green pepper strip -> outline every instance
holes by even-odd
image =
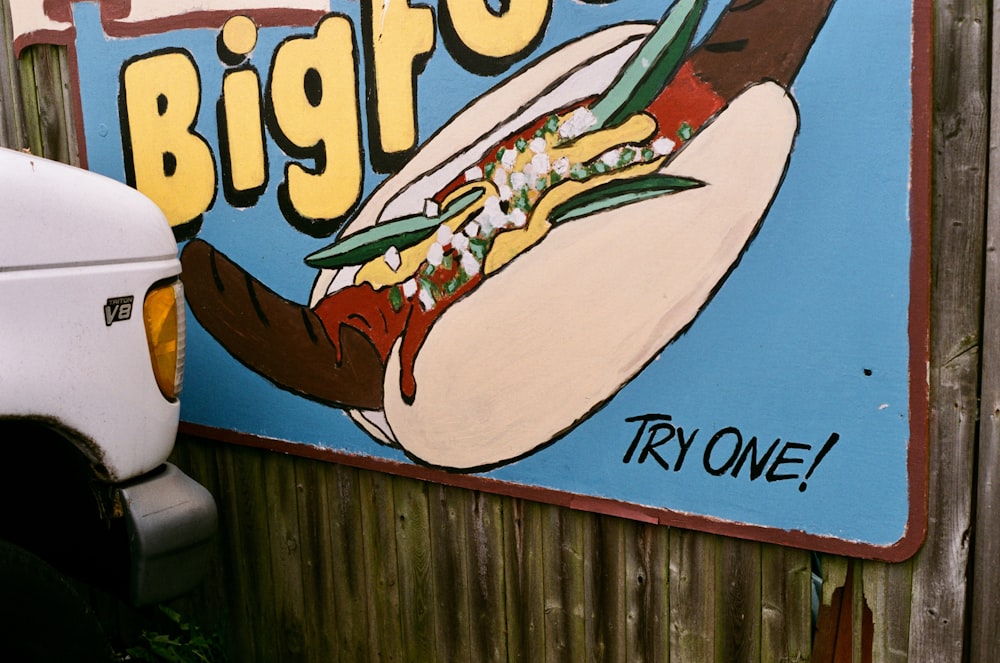
[[[306,257],[305,262],[310,266],[320,268],[337,268],[349,265],[363,264],[384,254],[389,248],[394,246],[400,250],[411,247],[434,234],[439,226],[468,208],[485,194],[486,188],[478,187],[456,199],[443,210],[442,214],[436,217],[417,215],[402,217],[380,224],[368,228],[340,239],[332,244]]]
[[[559,224],[602,211],[635,202],[698,187],[704,186],[703,182],[688,178],[657,174],[653,174],[642,177],[612,180],[592,188],[554,207],[549,217],[550,223]]]
[[[621,123],[631,115],[648,107],[675,75],[682,63],[693,38],[707,0],[678,0],[667,12],[659,23],[645,39],[639,49],[626,64],[613,84],[590,107],[590,111],[597,117],[597,124],[592,130],[613,126]]]

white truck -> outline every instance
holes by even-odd
[[[12,150],[0,148],[0,459],[0,660],[80,660],[93,614],[80,615],[66,576],[110,588],[138,605],[165,601],[190,589],[202,579],[217,521],[216,504],[208,491],[166,461],[177,436],[185,338],[183,295],[175,239],[160,209],[141,193],[103,176]],[[60,639],[72,643],[68,658],[56,648]]]

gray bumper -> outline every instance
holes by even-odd
[[[217,529],[217,512],[214,499],[206,489],[168,462],[161,470],[136,483],[121,489],[129,535],[131,560],[130,598],[135,605],[144,605],[164,601],[182,594],[196,586],[203,578],[207,569],[211,541]]]

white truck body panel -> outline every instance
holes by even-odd
[[[159,391],[152,372],[142,314],[143,299],[151,285],[180,274],[176,245],[164,216],[149,199],[121,183],[71,167],[0,148],[0,417],[38,418],[71,432],[105,480],[121,482],[161,466],[173,447],[179,416],[179,403],[168,401]],[[109,300],[133,297],[128,319]],[[108,324],[105,307],[119,317]]]
[[[101,264],[175,258],[177,251],[176,242],[162,213],[152,201],[130,187],[97,174],[16,151],[0,148],[0,271],[24,268],[73,265],[81,262]]]

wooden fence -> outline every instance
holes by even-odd
[[[992,30],[1000,10],[973,0],[934,1],[933,194],[930,387],[931,397],[929,516],[927,542],[913,559],[897,564],[858,561],[640,523],[450,487],[239,445],[181,436],[174,460],[218,497],[221,521],[212,574],[199,592],[175,604],[192,621],[205,625],[220,623],[234,661],[684,661],[860,661],[993,662],[1000,650],[1000,377],[1000,213],[999,114],[991,111],[991,88],[1000,89],[991,71],[992,52],[1000,55],[1000,30]],[[64,50],[32,46],[16,61],[10,53],[9,9],[3,0],[0,22],[8,44],[0,53],[0,143],[70,162],[77,161]],[[815,561],[823,576],[819,629],[814,629],[810,595]]]

